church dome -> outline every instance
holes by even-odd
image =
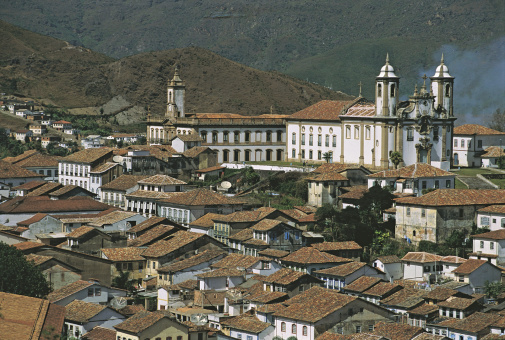
[[[453,77],[449,74],[449,70],[448,68],[444,63],[444,58],[442,53],[441,63],[436,69],[434,77],[441,78],[451,78]]]
[[[389,56],[388,53],[386,59],[386,63],[381,69],[381,73],[377,76],[381,78],[384,77],[390,78],[393,77],[397,77],[394,72],[394,68],[389,64]]]

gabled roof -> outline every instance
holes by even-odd
[[[95,327],[85,334],[82,338],[84,340],[115,340],[116,338],[116,331],[114,330],[98,326],[95,326]]]
[[[297,271],[287,268],[283,268],[279,270],[263,279],[264,282],[273,283],[283,285],[288,285],[293,283],[305,276],[311,277],[310,275],[303,272]],[[314,281],[319,279],[313,277]]]
[[[187,184],[187,183],[178,179],[165,175],[158,174],[139,180],[138,182],[139,184],[158,185],[183,185]]]
[[[66,235],[67,238],[77,239],[82,237],[96,230],[94,227],[88,226],[82,226],[75,229]]]
[[[350,260],[345,258],[340,257],[324,252],[322,252],[313,247],[303,247],[287,256],[282,259],[282,262],[292,262],[304,264],[334,263],[341,263],[350,262]]]
[[[181,205],[192,206],[222,205],[241,205],[245,203],[236,199],[228,197],[210,190],[201,188],[186,192],[182,192],[174,193],[169,197],[160,199],[161,203],[162,202]]]
[[[448,300],[438,302],[437,305],[440,307],[444,307],[454,309],[463,310],[467,309],[476,303],[478,304],[477,299],[469,298],[471,299],[452,296],[447,299]]]
[[[453,131],[453,135],[492,135],[505,134],[505,132],[501,132],[481,125],[475,124],[466,124],[459,126],[455,127]]]
[[[289,306],[282,310],[282,309],[274,313],[275,316],[285,318],[315,323],[316,322],[335,312],[358,298],[339,293],[335,290],[331,290],[319,287],[313,287],[308,290],[291,298],[283,303]]]
[[[45,176],[23,168],[17,165],[13,164],[0,160],[0,179],[19,178],[41,178],[45,177]]]
[[[349,180],[348,179],[348,178],[341,174],[337,172],[326,172],[324,173],[316,173],[309,175],[306,179],[310,181],[321,182],[345,181]]]
[[[179,231],[174,234],[167,240],[161,240],[149,246],[142,254],[142,256],[147,257],[161,257],[166,255],[188,244],[193,242],[207,235],[185,231]]]
[[[446,326],[451,329],[474,333],[475,334],[487,328],[494,323],[503,318],[503,316],[497,314],[476,312],[470,315],[463,319],[455,319],[456,321],[451,322],[443,321],[437,325]]]
[[[419,197],[404,197],[395,199],[397,204],[428,206],[452,206],[475,205],[505,204],[505,190],[481,189],[438,189],[428,193]]]
[[[28,150],[17,156],[11,157],[6,157],[2,160],[4,161],[13,164],[17,163],[30,157],[36,154],[39,154],[40,152],[36,150]]]
[[[33,262],[35,266],[38,266],[51,260],[55,258],[51,256],[46,256],[34,254],[29,254],[24,256],[28,262]]]
[[[304,109],[300,111],[294,113],[290,116],[285,119],[290,120],[315,120],[336,121],[340,120],[339,116],[345,112],[345,108],[352,104],[354,101],[332,100],[323,100]]]
[[[91,148],[80,151],[76,152],[60,160],[60,162],[71,162],[88,163],[92,163],[105,156],[111,153],[112,156],[112,149],[106,148]]]
[[[361,293],[371,288],[382,281],[382,279],[374,277],[364,276],[362,276],[355,280],[351,283],[345,286],[345,291],[347,291],[357,293]]]
[[[453,273],[458,274],[462,274],[464,275],[472,273],[483,265],[487,263],[492,266],[495,267],[495,266],[488,262],[484,260],[474,259],[469,259],[452,271]]]
[[[103,173],[117,166],[119,166],[119,164],[114,162],[106,162],[102,164],[96,166],[90,170],[90,173],[98,174]]]
[[[269,219],[264,219],[255,224],[251,227],[252,230],[263,231],[267,231],[272,229],[283,223],[282,221]]]
[[[102,228],[106,225],[117,223],[126,219],[131,218],[138,215],[138,213],[136,212],[117,210],[96,218],[91,222],[88,225]]]
[[[456,264],[461,263],[463,263],[467,261],[468,260],[460,257],[454,256],[444,256],[443,258],[442,256],[441,262],[452,263]]]
[[[150,176],[142,175],[122,175],[110,182],[100,187],[102,190],[105,189],[112,190],[125,191],[138,185],[138,182],[149,177]]]
[[[425,303],[409,311],[409,316],[410,314],[421,315],[425,315],[436,312],[437,314],[439,309],[439,307],[435,304],[431,304]]]
[[[213,213],[208,213],[192,222],[190,222],[190,226],[194,226],[198,227],[211,229],[214,225],[214,223],[213,219],[215,219],[223,217],[224,215]]]
[[[96,196],[93,193],[79,186],[73,185],[66,185],[56,190],[49,193],[49,194],[51,197],[55,197],[62,196],[74,190],[78,191],[85,192],[91,196]]]
[[[96,283],[82,280],[78,280],[52,292],[47,296],[47,299],[51,302],[56,302],[62,300],[62,299],[80,291],[89,287]]]
[[[66,311],[65,315],[65,319],[71,321],[81,323],[87,323],[92,318],[107,308],[107,306],[94,303],[86,302],[79,300],[74,300],[69,304],[65,307]]]
[[[232,268],[221,268],[214,270],[197,274],[196,273],[196,277],[201,278],[206,278],[225,277],[241,277],[245,276],[246,272],[245,270],[241,270]]]
[[[15,164],[24,168],[35,167],[58,167],[58,162],[61,157],[44,154],[38,153],[19,161],[15,163]]]
[[[166,265],[157,269],[158,273],[163,272],[163,273],[167,272],[176,272],[184,270],[195,266],[201,264],[208,262],[222,255],[226,254],[226,252],[221,250],[205,250],[205,251],[183,260]]]
[[[381,256],[377,257],[377,260],[381,261],[383,264],[398,263],[400,262],[400,259],[395,255],[388,255],[384,256]]]
[[[139,247],[146,246],[153,243],[155,241],[165,237],[175,232],[176,231],[174,226],[164,225],[157,225],[147,231],[141,235],[133,239],[129,239],[127,243],[129,247]]]
[[[54,191],[59,190],[57,189],[63,188],[63,185],[60,183],[49,182],[38,188],[28,193],[26,196],[31,197],[41,196],[48,195]]]
[[[170,224],[170,221],[163,217],[153,216],[131,228],[126,232],[131,233],[138,233],[146,230],[151,228],[156,225],[163,224]]]
[[[10,200],[0,204],[0,213],[8,214],[35,213],[47,213],[70,212],[95,211],[102,211],[110,208],[110,206],[96,201],[88,197],[82,196],[76,196],[71,199],[61,200],[52,200],[47,196],[34,197],[25,196],[21,197],[16,197]]]
[[[417,163],[398,169],[394,169],[381,171],[367,176],[370,178],[410,178],[408,179],[421,178],[444,177],[456,176],[455,174],[435,167],[430,165],[426,163]]]
[[[424,303],[424,298],[428,292],[424,290],[405,287],[394,294],[381,300],[381,304],[383,305],[400,307],[401,308],[410,309],[418,306]]]
[[[329,251],[350,250],[361,250],[363,249],[359,244],[354,241],[345,241],[343,242],[325,242],[312,244],[311,246],[321,251]]]
[[[226,326],[230,328],[236,329],[250,333],[258,334],[266,329],[272,325],[269,323],[260,321],[255,315],[249,312],[247,312],[240,315],[234,317],[228,318],[221,322],[221,324]]]
[[[500,230],[496,230],[484,233],[472,235],[471,237],[474,238],[480,238],[497,240],[501,240],[505,239],[505,229],[498,229]]]
[[[492,213],[505,214],[505,205],[491,205],[486,207],[485,207],[478,210],[479,214],[481,212],[488,213]]]
[[[428,293],[425,297],[425,299],[430,300],[435,300],[442,301],[446,300],[451,297],[454,296],[461,294],[459,291],[452,289],[442,287],[438,287]]]
[[[268,248],[269,249],[265,249],[258,252],[258,255],[263,256],[275,258],[282,258],[288,255],[289,255],[289,251],[285,251],[281,250]]]
[[[46,300],[42,299],[8,293],[0,292],[0,306],[2,318],[0,324],[0,335],[2,339],[42,339],[45,332],[51,332],[52,328],[57,335],[63,329],[65,310],[63,306],[55,305]]]
[[[138,261],[142,261],[146,260],[140,255],[145,249],[134,247],[125,247],[121,248],[102,248],[101,251],[106,258],[112,261],[117,262]]]
[[[33,190],[47,183],[46,181],[40,180],[34,180],[25,183],[15,187],[10,188],[13,190]]]
[[[328,268],[315,271],[314,273],[319,274],[333,275],[335,276],[344,277],[349,275],[353,273],[367,265],[366,263],[362,262],[358,262],[350,261],[349,259],[349,263],[342,264],[335,267]]]
[[[409,252],[400,260],[405,261],[407,261],[419,263],[424,263],[440,261],[442,260],[442,256],[437,255],[425,252]]]
[[[424,329],[420,327],[417,327],[406,324],[380,322],[375,324],[373,334],[385,337],[391,340],[410,340],[416,336],[420,334],[424,333]]]
[[[45,217],[49,215],[42,213],[37,213],[30,218],[19,222],[16,224],[19,226],[27,226],[40,221]]]
[[[378,283],[362,293],[371,296],[381,297],[387,295],[389,295],[401,289],[403,289],[403,287],[397,284],[395,284],[387,282],[380,282]]]
[[[365,170],[369,172],[368,170],[360,166],[351,164],[333,163],[324,163],[310,173],[312,174],[333,173],[335,172],[338,173],[344,172],[350,169],[356,169],[360,168]]]
[[[257,210],[255,211],[239,211],[226,215],[219,215],[214,218],[213,217],[213,221],[227,222],[232,223],[251,222],[255,222],[265,218],[270,215],[273,211],[267,211]]]
[[[235,268],[240,267],[248,269],[259,261],[264,260],[271,261],[271,259],[261,257],[257,257],[249,255],[244,255],[236,253],[228,255],[224,258],[217,262],[211,265],[211,268]]]
[[[482,154],[479,156],[482,158],[498,158],[504,155],[505,155],[505,153],[504,149],[499,147],[500,146],[491,146],[487,148],[486,148]]]
[[[191,133],[193,134],[189,134],[183,135],[179,134],[173,138],[171,139],[173,140],[177,138],[178,138],[185,142],[202,142],[203,140],[200,135],[196,133]]]
[[[158,311],[159,312],[140,311],[116,326],[113,327],[119,331],[125,331],[131,333],[137,334],[147,329],[166,316],[163,313]]]
[[[214,152],[216,152],[215,151],[206,146],[196,146],[183,152],[182,155],[183,155],[188,158],[194,158],[198,156],[202,153],[207,151]]]

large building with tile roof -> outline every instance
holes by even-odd
[[[504,155],[503,148],[505,145],[505,132],[498,131],[478,124],[465,124],[454,128],[453,145],[453,152],[454,166],[469,167],[475,167],[488,166],[497,167],[496,163],[490,164],[486,159],[485,154],[493,149],[500,155]],[[489,154],[487,157],[489,162]]]
[[[375,104],[360,96],[354,100],[344,101],[322,101],[293,114],[286,119],[286,161],[294,161],[325,162],[327,158],[332,162],[363,165],[369,168],[380,169],[388,169],[394,166],[390,159],[391,152],[399,152],[402,158],[400,166],[413,164],[417,162],[427,163],[446,170],[450,168],[452,153],[452,131],[455,119],[453,112],[453,87],[454,81],[443,59],[431,79],[431,88],[427,89],[425,76],[423,85],[420,90],[416,89],[407,101],[399,101],[399,80],[387,57],[386,62],[376,79],[375,89]]]
[[[147,133],[147,144],[167,144],[177,136],[186,136],[194,134],[201,136],[201,147],[209,147],[218,152],[217,163],[251,161],[283,161],[286,141],[285,133],[286,129],[285,120],[289,115],[273,114],[266,114],[258,116],[244,116],[232,113],[186,113],[184,108],[185,98],[185,85],[176,69],[172,79],[168,81],[167,92],[167,109],[164,117],[152,117],[148,114]]]

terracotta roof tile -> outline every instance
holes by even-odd
[[[392,323],[379,322],[374,326],[374,330],[372,334],[377,335],[383,336],[391,340],[410,340],[414,337],[420,334],[424,333],[424,329],[420,327],[411,326],[406,324]]]
[[[298,250],[283,258],[282,261],[285,262],[291,262],[303,264],[322,263],[343,263],[351,261],[348,259],[332,255],[328,253],[322,252],[313,247],[303,247]]]
[[[30,241],[25,241],[27,242],[22,242],[12,245],[12,246],[21,251],[45,246],[43,243]]]
[[[208,150],[212,152],[217,152],[213,150],[206,146],[196,146],[189,149],[187,150],[182,153],[185,157],[190,158],[194,158],[198,156],[202,153]]]
[[[166,316],[162,313],[153,312],[145,311],[140,311],[116,326],[114,326],[115,330],[124,331],[137,334],[147,329]]]
[[[400,260],[405,261],[407,261],[419,263],[425,263],[432,262],[441,261],[442,257],[442,256],[437,255],[425,252],[409,252]]]
[[[260,261],[265,260],[270,261],[270,259],[265,258],[239,254],[235,253],[229,255],[217,262],[211,265],[212,268],[235,268],[240,267],[245,268],[249,268]]]
[[[47,183],[46,181],[40,180],[32,180],[34,181],[30,181],[18,186],[10,188],[13,190],[33,190]]]
[[[260,321],[256,316],[246,312],[238,316],[228,318],[221,322],[221,324],[233,329],[237,329],[245,332],[257,334],[262,332],[272,325],[269,323]]]
[[[463,274],[463,275],[472,273],[480,267],[488,262],[484,260],[472,259],[468,259],[467,261],[459,266],[455,269],[454,268],[453,273],[458,274]]]
[[[263,231],[267,231],[272,229],[283,223],[282,221],[269,219],[264,219],[255,224],[251,227],[252,230]]]
[[[130,228],[127,232],[130,233],[139,233],[151,228],[155,226],[155,225],[164,224],[170,224],[169,220],[163,217],[153,216],[142,222]]]
[[[37,213],[30,218],[26,220],[21,221],[16,224],[19,226],[28,226],[34,223],[38,222],[48,215],[43,213]]]
[[[348,181],[348,178],[341,174],[336,172],[326,172],[324,173],[315,173],[310,175],[306,178],[308,181],[323,182],[344,181]]]
[[[59,183],[55,183],[49,182],[51,183],[47,183],[40,187],[30,192],[25,196],[30,197],[32,197],[48,195],[53,192],[61,188],[63,188],[63,185]]]
[[[436,304],[440,307],[444,307],[453,309],[464,310],[469,308],[473,305],[475,304],[479,304],[476,299],[472,299],[456,297],[457,296],[452,296],[447,299],[447,300],[439,302]]]
[[[459,292],[456,290],[442,287],[438,287],[428,293],[425,297],[426,299],[433,300],[443,301],[448,299],[450,297],[456,295],[458,295]]]
[[[395,255],[389,255],[385,256],[381,256],[377,257],[378,260],[385,264],[395,263],[399,263],[400,261],[400,259]]]
[[[346,199],[357,200],[362,198],[364,194],[368,191],[368,187],[366,186],[353,186],[350,191],[339,196],[339,198],[344,199]]]
[[[55,197],[61,196],[66,194],[70,192],[75,189],[77,189],[80,191],[88,192],[89,194],[94,195],[94,194],[87,190],[81,187],[74,185],[66,185],[50,193],[50,196]]]
[[[229,240],[233,240],[237,241],[244,242],[253,238],[254,232],[252,228],[246,228],[244,229],[239,231],[234,234],[229,236]]]
[[[467,124],[459,126],[458,126],[454,128],[453,133],[455,135],[488,135],[505,134],[504,132],[502,132],[488,128],[484,126],[476,124]]]
[[[112,190],[125,191],[134,187],[138,184],[138,182],[149,177],[150,176],[142,175],[122,175],[117,178],[106,184],[101,186],[101,189]]]
[[[456,264],[458,263],[462,263],[466,262],[467,259],[461,258],[462,257],[452,256],[444,256],[443,258],[442,256],[441,262],[452,263]]]
[[[374,277],[364,276],[360,277],[344,287],[344,290],[347,292],[361,293],[367,290],[368,290],[382,281],[382,279]]]
[[[46,256],[34,254],[29,254],[24,256],[28,262],[33,262],[35,266],[38,266],[55,258],[51,256]]]
[[[17,178],[41,178],[45,177],[45,176],[23,168],[14,164],[11,164],[0,159],[0,179]]]
[[[186,245],[195,241],[200,238],[205,236],[204,234],[200,234],[186,231],[179,231],[174,234],[167,240],[161,240],[149,246],[142,254],[142,256],[147,257],[161,257],[166,255]]]
[[[281,303],[274,303],[272,304],[268,304],[260,306],[257,307],[257,312],[269,314],[267,313],[274,313],[283,310],[287,308],[287,306]]]
[[[283,285],[288,285],[295,282],[304,276],[308,276],[309,274],[297,271],[287,268],[283,268],[266,277],[263,281],[266,282],[278,284]]]
[[[217,306],[224,305],[224,301],[226,296],[227,291],[211,291],[207,290],[203,291],[199,290],[194,290],[194,297],[193,304],[199,306]]]
[[[345,116],[351,116],[364,117],[362,116],[370,117],[374,117],[376,114],[375,108],[375,104],[371,103],[358,103],[349,108],[345,114]]]
[[[288,253],[290,252],[281,250],[273,249],[269,249],[262,250],[258,252],[258,255],[263,256],[275,258],[276,258],[280,259],[290,254]]]
[[[106,162],[95,167],[90,170],[90,173],[99,174],[107,171],[117,166],[119,166],[119,164],[114,162]]]
[[[286,120],[317,120],[336,121],[340,120],[339,116],[344,113],[345,108],[353,103],[353,101],[345,101],[323,100],[300,111],[294,113]]]
[[[185,142],[202,142],[203,140],[199,134],[195,133],[193,133],[184,135],[179,134],[172,139],[172,140],[178,138]]]
[[[409,316],[410,314],[421,315],[426,315],[437,312],[438,314],[439,309],[438,305],[434,304],[431,304],[425,303],[409,311]]]
[[[146,260],[140,254],[145,250],[140,248],[134,247],[124,247],[122,248],[102,248],[101,251],[106,257],[108,259],[115,262],[140,261]]]
[[[449,206],[472,205],[482,205],[505,204],[505,190],[479,189],[481,190],[473,189],[440,189],[433,191],[419,197],[407,197],[395,199],[397,205],[402,204],[428,206]]]
[[[163,225],[157,225],[136,238],[128,240],[127,245],[130,247],[142,247],[151,244],[155,241],[165,237],[171,234],[176,232],[175,226]]]
[[[104,310],[107,306],[94,303],[87,302],[79,300],[75,300],[65,306],[66,310],[65,319],[76,322],[81,323],[87,323],[92,318]]]
[[[270,245],[267,242],[259,239],[253,238],[251,238],[242,242],[244,245],[261,246],[267,247]]]
[[[77,228],[68,234],[67,233],[67,238],[70,238],[77,239],[97,229],[93,228],[95,227],[86,226],[82,226],[78,228]]]
[[[39,154],[40,152],[36,150],[28,150],[23,153],[17,156],[13,157],[5,157],[3,160],[9,163],[14,164],[22,160],[24,160],[36,154]]]
[[[419,178],[442,177],[452,176],[456,176],[454,173],[448,172],[430,165],[426,163],[417,163],[398,169],[386,170],[375,173],[367,176],[370,178],[412,178],[410,179]]]
[[[500,240],[505,239],[505,229],[499,229],[501,230],[497,230],[479,234],[472,235],[471,237],[474,238],[482,238],[487,239]]]
[[[229,197],[223,195],[207,189],[200,188],[186,192],[182,192],[174,193],[170,197],[164,198],[160,200],[162,202],[183,205],[190,206],[197,206],[220,205],[241,205],[245,203],[235,198]]]
[[[193,226],[205,228],[212,229],[214,225],[214,223],[213,219],[216,218],[216,219],[226,215],[217,214],[213,213],[208,213],[203,216],[190,223],[190,226]]]
[[[22,196],[24,197],[16,197],[4,203],[0,204],[0,213],[47,213],[70,212],[93,211],[102,211],[110,208],[110,206],[96,201],[88,197],[80,196],[65,200],[51,200],[48,196],[34,197]]]
[[[114,330],[98,326],[95,326],[94,328],[82,336],[82,340],[115,340],[116,338],[116,331]]]
[[[311,174],[320,173],[331,173],[336,172],[338,173],[346,171],[346,170],[359,168],[359,166],[350,164],[334,163],[324,163],[314,170]]]
[[[91,226],[103,228],[106,225],[113,224],[138,215],[138,213],[137,212],[133,212],[118,210],[109,213],[105,215],[97,217],[92,221],[88,224]]]
[[[294,219],[295,220],[299,221],[306,217],[307,215],[307,214],[297,209],[284,209],[279,211]]]
[[[145,309],[143,305],[141,304],[136,304],[132,305],[127,305],[117,310],[120,313],[126,316],[130,316],[135,314],[141,311],[145,311]]]
[[[463,319],[455,319],[456,321],[447,325],[452,329],[474,333],[478,333],[483,330],[487,328],[495,322],[504,317],[496,314],[476,312],[467,317]],[[445,326],[447,322],[442,322],[437,325]]]
[[[139,184],[156,185],[162,185],[160,186],[169,185],[183,185],[187,184],[187,183],[178,179],[165,175],[157,174],[159,175],[154,175],[138,181]]]
[[[359,333],[343,335],[344,334],[329,333],[331,332],[327,331],[322,334],[315,339],[318,340],[381,340],[385,339],[384,337],[367,333]]]
[[[50,293],[47,298],[50,302],[56,302],[66,297],[82,290],[94,284],[93,282],[78,280]]]
[[[243,222],[255,222],[265,218],[270,215],[273,211],[267,211],[257,210],[255,211],[240,211],[236,212],[226,215],[222,215],[218,216],[213,219],[215,221],[234,223]]]
[[[202,169],[196,170],[194,171],[197,173],[205,173],[214,171],[224,169],[222,170],[226,169],[226,167],[219,165],[215,165],[217,166],[214,166]]]
[[[505,205],[491,205],[484,208],[479,209],[478,212],[485,212],[492,213],[505,214]]]
[[[112,149],[108,148],[91,148],[80,151],[76,152],[60,160],[60,162],[69,162],[88,163],[92,163],[103,157],[108,155],[110,152],[110,157],[112,157]]]
[[[427,291],[419,289],[415,289],[406,287],[405,288],[393,294],[392,295],[381,300],[381,305],[394,306],[403,308],[407,309],[411,309],[416,307],[424,303],[424,298],[427,294]]]
[[[35,167],[58,167],[58,162],[61,158],[61,157],[44,154],[37,153],[16,163],[15,164],[24,168]]]
[[[379,297],[388,296],[397,291],[401,289],[403,289],[403,287],[397,284],[395,284],[387,282],[379,282],[379,283],[373,286],[369,289],[363,292],[363,294]]]
[[[319,274],[333,275],[335,276],[344,277],[349,275],[353,273],[367,265],[366,263],[362,262],[356,262],[349,260],[349,263],[342,264],[335,267],[328,268],[320,270],[315,271],[314,273]]]
[[[505,155],[504,149],[497,146],[491,146],[487,148],[486,148],[482,154],[479,156],[482,158],[498,158],[504,155]]]
[[[188,258],[166,265],[157,269],[158,273],[163,273],[176,272],[184,270],[195,266],[201,264],[212,261],[214,259],[227,253],[221,250],[207,250]]]
[[[358,298],[339,293],[334,290],[330,290],[319,287],[313,287],[308,290],[291,298],[283,303],[289,305],[286,309],[278,311],[273,314],[277,317],[283,317],[291,319],[312,322],[316,322],[336,311]]]
[[[363,250],[363,248],[358,244],[354,241],[347,241],[343,242],[329,242],[317,243],[310,245],[313,247],[321,251],[328,251],[349,250]]]

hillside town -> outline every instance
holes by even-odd
[[[388,56],[377,74],[373,101],[360,96],[352,100],[323,100],[297,112],[245,116],[233,113],[186,113],[186,86],[176,67],[167,79],[165,113],[148,113],[145,133],[85,135],[68,120],[55,120],[32,102],[3,101],[3,113],[29,120],[29,129],[11,131],[3,128],[4,138],[24,144],[40,142],[40,146],[0,160],[0,255],[2,259],[0,278],[0,339],[175,340],[337,340],[345,339],[404,340],[452,339],[461,340],[502,339],[505,335],[505,181],[505,132],[474,124],[457,125],[458,112],[453,111],[454,78],[442,55],[439,66],[408,94],[400,94],[400,80]],[[47,149],[64,148],[65,155],[50,154]]]

